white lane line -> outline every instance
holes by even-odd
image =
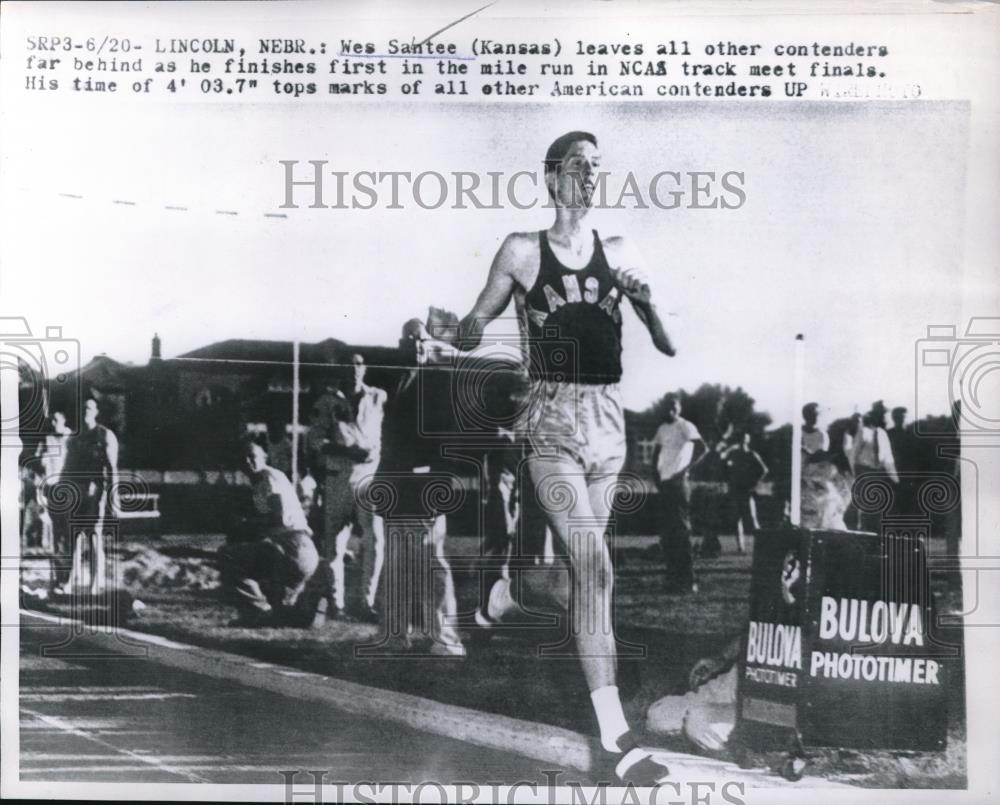
[[[92,693],[41,693],[37,694],[31,693],[21,693],[19,698],[21,702],[55,702],[78,701],[97,701],[162,700],[183,698],[192,699],[197,698],[196,694],[176,692],[163,692],[161,693],[112,693],[108,694]]]
[[[21,747],[34,743],[43,746],[48,746],[48,736],[60,731],[43,724],[35,724],[22,720],[19,725],[22,733]],[[105,735],[117,737],[122,736],[157,736],[162,734],[162,730],[134,730],[111,728],[96,728],[84,727],[96,735]]]
[[[113,693],[148,693],[163,692],[164,688],[153,685],[126,685],[112,686],[90,685],[31,685],[30,690],[35,693],[89,692],[93,691]]]
[[[21,762],[73,762],[81,763],[92,759],[107,761],[106,753],[99,753],[91,755],[78,753],[68,754],[64,753],[34,752],[21,753]],[[157,759],[163,763],[186,764],[208,764],[223,761],[231,761],[235,758],[225,756],[201,755],[156,755]],[[151,756],[144,753],[136,753],[146,757]]]
[[[71,724],[58,717],[46,715],[22,706],[21,711],[41,721],[72,735],[85,739],[116,753],[132,759],[141,764],[154,767],[162,771],[182,777],[191,782],[200,783],[210,783],[210,780],[201,776],[162,762],[158,758],[139,754],[130,750],[121,748],[84,731],[78,729]]]
[[[46,781],[50,779],[45,775],[62,774],[115,773],[120,774],[124,772],[137,772],[147,768],[139,765],[118,764],[101,766],[61,766],[42,769],[27,769],[21,768],[19,772],[22,778],[29,776]],[[264,774],[270,773],[274,775],[275,780],[282,781],[281,773],[287,766],[231,765],[218,766],[212,765],[205,769],[214,772],[252,772]]]

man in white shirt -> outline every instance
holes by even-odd
[[[885,428],[886,408],[880,399],[874,403],[871,409],[858,425],[854,434],[845,433],[844,442],[844,450],[855,477],[855,484],[862,482],[865,477],[875,475],[888,476],[895,487],[899,482],[890,440]],[[880,513],[875,512],[858,511],[858,528],[864,531],[879,532],[881,521]]]
[[[268,465],[266,451],[256,442],[248,442],[244,455],[252,483],[253,513],[241,522],[229,541],[217,553],[224,596],[237,607],[239,617],[232,625],[246,626],[275,625],[293,622],[296,604],[308,581],[317,568],[319,559],[305,515],[293,485],[282,472]]]
[[[660,425],[654,437],[653,463],[657,470],[661,519],[661,544],[667,567],[667,590],[673,594],[697,592],[697,583],[694,575],[691,542],[690,499],[691,494],[687,471],[707,453],[707,448],[696,427],[681,417],[681,405],[676,395],[670,394],[665,399],[666,411],[664,423]]]
[[[37,447],[38,471],[42,474],[37,480],[37,498],[41,506],[42,547],[50,553],[67,555],[72,552],[72,547],[64,518],[52,517],[49,511],[49,494],[60,478],[66,458],[68,440],[72,432],[67,426],[63,411],[52,411],[49,421],[50,430]]]
[[[366,492],[377,471],[381,455],[383,420],[387,394],[384,389],[367,385],[364,381],[366,372],[363,356],[354,353],[351,359],[351,374],[338,389],[328,391],[316,403],[315,419],[309,437],[313,463],[321,467],[323,504],[323,556],[330,564],[330,589],[326,605],[328,617],[345,618],[346,595],[345,564],[353,526],[357,526],[363,545],[362,619],[375,623],[380,619],[375,604],[384,558],[384,523],[365,501]]]

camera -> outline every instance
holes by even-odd
[[[927,327],[927,336],[916,343],[917,409],[914,419],[915,432],[920,435],[932,435],[925,416],[941,413],[931,410],[925,383],[932,378],[947,390],[956,430],[966,436],[985,436],[1000,433],[1000,401],[997,392],[1000,387],[1000,317],[971,317],[963,336],[959,336],[955,325],[932,325]],[[926,393],[920,393],[922,384]]]

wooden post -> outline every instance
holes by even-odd
[[[297,487],[299,478],[298,463],[299,424],[300,350],[300,341],[296,338],[293,342],[293,378],[292,401],[292,448],[291,463],[292,483]]]
[[[801,448],[802,436],[802,426],[801,411],[803,404],[804,372],[804,337],[801,333],[796,336],[794,345],[793,396],[793,416],[791,470],[790,519],[791,525],[798,527],[801,523],[801,500],[802,454]]]

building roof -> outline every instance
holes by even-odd
[[[175,360],[230,361],[249,363],[268,363],[290,365],[293,359],[293,342],[255,339],[230,339],[198,348],[178,356]],[[330,338],[320,342],[300,344],[300,363],[305,364],[322,364],[349,363],[352,354],[361,354],[369,365],[398,366],[403,364],[397,349],[391,347],[350,345],[336,339]]]
[[[103,354],[96,357],[75,372],[68,374],[71,381],[76,375],[84,388],[91,387],[107,391],[121,391],[125,389],[129,375],[142,368],[123,364]]]

